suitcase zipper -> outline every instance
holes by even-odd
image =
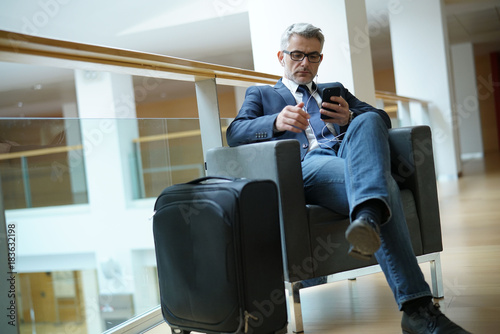
[[[248,331],[248,322],[250,318],[253,320],[258,321],[258,318],[255,316],[251,314],[247,311],[245,311],[244,314],[245,327],[244,328],[244,333],[247,333]]]

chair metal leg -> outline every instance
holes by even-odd
[[[300,290],[302,287],[302,282],[285,282],[285,286],[288,292],[289,300],[289,305],[288,303],[290,318],[290,327],[293,333],[300,333],[304,332],[303,325],[302,313],[301,309]]]
[[[431,274],[432,292],[434,298],[443,298],[444,296],[443,282],[441,265],[440,252],[435,252],[437,253],[432,253],[424,255],[417,256],[418,263],[422,263],[429,262]]]
[[[432,284],[432,290],[434,298],[443,298],[444,296],[443,282],[440,255],[439,253],[436,253],[436,256],[434,260],[430,261],[431,278]]]
[[[301,306],[300,291],[303,287],[302,282],[285,282],[285,287],[288,292],[288,307],[290,318],[289,326],[293,333],[303,333],[304,331]],[[444,294],[442,272],[440,254],[440,252],[417,256],[418,263],[430,262],[432,286],[432,293],[434,298],[443,298]],[[341,280],[350,279],[354,279],[359,276],[367,275],[381,271],[381,269],[379,265],[372,266],[334,274],[327,277],[329,283]]]

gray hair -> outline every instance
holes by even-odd
[[[319,40],[321,45],[321,49],[323,48],[324,40],[324,36],[320,28],[318,28],[308,23],[295,23],[288,27],[282,35],[281,40],[281,50],[286,50],[289,44],[289,40],[292,35],[296,34],[303,37],[308,38],[315,38]]]

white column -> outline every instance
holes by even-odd
[[[133,181],[134,177],[130,159],[133,155],[133,147],[132,140],[138,137],[138,132],[133,88],[131,76],[114,74],[105,72],[90,72],[77,69],[75,75],[78,109],[81,125],[82,140],[84,148],[83,152],[87,177],[87,187],[89,199],[92,208],[101,208],[108,211],[110,196],[113,196],[113,203],[118,203],[123,208],[128,200],[133,199]]]
[[[153,305],[160,305],[160,300],[158,292],[158,283],[157,272],[155,269],[156,265],[157,267],[155,253],[154,249],[148,250],[136,250],[132,252],[132,264],[134,279],[134,291],[140,292],[134,295],[134,309],[136,314],[140,314],[149,311]]]
[[[473,46],[471,42],[455,45],[454,44],[451,48],[457,113],[457,119],[460,136],[460,141],[461,155],[462,159],[475,158],[479,158],[483,156],[483,148],[481,123],[478,96]]]
[[[85,305],[84,314],[87,333],[102,333],[105,329],[102,323],[101,317],[101,313],[99,305],[99,301],[98,286],[97,281],[96,274],[94,270],[81,270],[80,273],[82,292],[81,296],[83,301],[83,305]]]
[[[78,110],[80,119],[89,205],[93,217],[98,217],[96,221],[89,221],[88,229],[95,232],[95,238],[91,241],[94,245],[96,256],[100,294],[125,294],[133,292],[133,282],[131,270],[130,246],[124,243],[111,241],[118,235],[125,224],[122,213],[125,212],[134,196],[133,192],[135,176],[135,171],[133,167],[134,151],[133,140],[139,136],[136,115],[132,77],[128,75],[121,75],[105,72],[92,72],[76,69],[75,76]]]
[[[365,2],[361,0],[320,0],[312,2],[293,0],[288,1],[284,0],[273,1],[263,0],[251,0],[248,5],[254,65],[254,70],[279,75],[283,75],[283,69],[277,59],[277,53],[280,49],[280,41],[281,35],[290,24],[303,22],[310,23],[322,29],[325,36],[325,44],[323,50],[324,58],[318,73],[318,82],[324,82],[339,81],[359,98],[375,106],[375,92]]]
[[[84,162],[82,154],[78,151],[70,151],[68,154],[68,166],[71,183],[71,186],[73,198],[73,203],[84,203],[83,195],[86,191],[86,182],[85,177]],[[79,145],[81,142],[81,134],[78,117],[78,109],[76,103],[67,103],[63,105],[63,114],[65,125],[66,141],[66,145],[71,146]]]
[[[447,34],[446,19],[444,15],[442,2],[438,0],[424,1],[400,0],[389,12],[393,59],[397,94],[429,101],[429,118],[433,133],[435,158],[437,173],[440,178],[457,178],[461,169],[459,155],[458,129],[454,126],[456,115],[454,103],[453,83],[451,79],[451,70]]]

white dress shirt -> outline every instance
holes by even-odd
[[[282,78],[283,84],[290,90],[296,101],[298,105],[298,103],[302,102],[302,93],[297,92],[298,84],[286,78]],[[309,142],[309,146],[308,151],[315,149],[320,147],[319,146],[317,139],[311,126],[309,125],[305,131],[307,137]],[[321,107],[322,99],[320,95],[317,90],[317,85],[315,85],[316,88],[312,94],[311,94],[317,104],[320,109]],[[331,123],[325,123],[328,129],[336,136],[336,131]],[[306,85],[311,93],[312,91],[312,81]],[[307,103],[311,103],[314,101],[310,101]],[[306,108],[303,109],[307,112]]]

